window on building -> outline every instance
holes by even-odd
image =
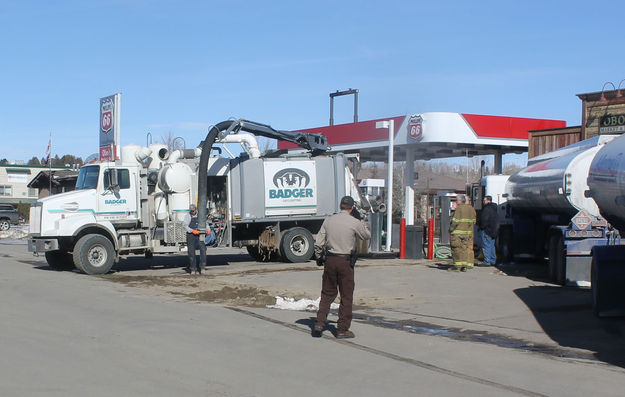
[[[0,185],[0,196],[12,196],[12,186],[10,185]]]
[[[39,193],[37,188],[28,188],[28,196],[31,197],[38,197],[38,193]]]

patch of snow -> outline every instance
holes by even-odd
[[[24,239],[26,238],[28,234],[28,230],[27,228],[19,227],[11,227],[9,230],[5,231],[0,231],[0,239]]]
[[[276,296],[276,304],[266,306],[269,308],[274,308],[284,310],[309,311],[317,311],[319,307],[320,297],[315,300],[307,299],[303,298],[296,301],[294,298]],[[339,304],[333,302],[331,305],[331,309],[339,309]]]

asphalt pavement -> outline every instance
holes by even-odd
[[[255,286],[260,290],[316,298],[320,287],[321,272],[314,265],[258,264],[239,251],[213,251],[211,266],[203,276],[188,276],[181,272],[184,256],[153,261],[137,258],[122,261],[113,275],[102,277],[49,270],[44,259],[27,253],[23,241],[0,240],[0,315],[2,319],[0,350],[0,396],[200,395],[219,396],[429,395],[456,396],[546,395],[553,396],[597,395],[622,396],[625,390],[624,319],[597,319],[592,316],[588,290],[562,288],[545,282],[541,268],[531,263],[495,269],[481,267],[465,273],[447,273],[445,261],[360,260],[356,275],[355,340],[335,340],[332,321],[321,339],[309,337],[314,312],[270,309],[260,305],[237,304],[238,296],[219,303],[214,294],[201,294],[199,289],[236,285]],[[167,289],[176,283],[175,294]]]

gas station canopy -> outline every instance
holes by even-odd
[[[540,119],[439,112],[424,113],[301,130],[310,133],[320,133],[327,137],[333,152],[360,153],[361,161],[385,161],[388,157],[389,138],[387,128],[376,128],[376,122],[394,120],[394,133],[395,161],[405,161],[407,151],[414,152],[407,157],[421,160],[494,154],[500,156],[506,153],[522,153],[528,150],[528,131],[535,130],[566,127],[566,122],[560,120]],[[295,145],[288,142],[278,141],[278,149],[301,149]]]

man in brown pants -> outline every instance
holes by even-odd
[[[370,239],[371,235],[364,223],[351,215],[354,208],[354,201],[352,197],[346,196],[340,200],[340,212],[326,219],[316,237],[315,246],[315,252],[318,259],[318,264],[324,266],[321,296],[316,321],[312,333],[312,337],[320,337],[325,326],[330,308],[339,291],[341,296],[338,317],[336,338],[354,338],[354,333],[349,330],[352,318],[352,307],[354,287],[354,270],[350,261],[350,255],[356,255],[356,237],[365,240]],[[326,263],[320,263],[324,249],[326,253]]]

